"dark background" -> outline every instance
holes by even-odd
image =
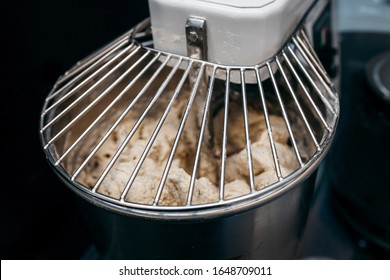
[[[81,259],[89,249],[91,244],[85,224],[74,200],[73,193],[60,182],[47,163],[39,140],[39,119],[44,100],[58,77],[78,61],[117,37],[149,15],[147,0],[129,1],[98,1],[84,0],[63,2],[43,0],[29,1],[7,1],[3,7],[2,42],[3,49],[1,63],[3,71],[1,120],[2,128],[1,144],[5,153],[2,172],[3,180],[1,186],[0,249],[1,259]],[[364,65],[378,53],[390,49],[390,33],[349,33],[341,35],[342,67],[343,77],[341,85],[341,116],[334,147],[330,152],[324,173],[335,173],[333,169],[336,165],[338,173],[350,176],[342,178],[332,178],[333,182],[344,182],[333,189],[345,194],[341,200],[349,197],[348,192],[354,192],[361,181],[361,189],[369,189],[371,194],[376,194],[379,187],[384,208],[375,208],[377,196],[370,196],[371,219],[379,214],[386,221],[390,219],[388,173],[390,160],[389,145],[389,109],[375,98],[365,78]],[[389,258],[389,252],[371,243],[357,231],[345,226],[348,216],[354,216],[356,206],[351,206],[341,211],[347,214],[345,220],[339,220],[340,212],[333,212],[329,206],[334,199],[333,193],[329,191],[317,195],[314,208],[311,214],[301,253],[301,258],[309,258],[313,256],[323,256],[339,259],[370,259]],[[363,157],[371,157],[370,168],[359,174],[353,170],[354,165],[361,167],[364,162]],[[375,148],[375,152],[349,157],[361,149],[367,151]],[[365,137],[361,137],[361,120],[365,120]],[[340,153],[337,151],[347,151],[347,146],[349,153]],[[355,119],[354,126],[349,125]],[[362,114],[370,111],[370,115]],[[328,190],[325,185],[322,190]],[[361,141],[354,141],[358,137]]]
[[[2,55],[3,81],[1,90],[3,97],[1,105],[2,133],[1,141],[6,156],[3,162],[3,182],[1,186],[1,212],[0,249],[1,259],[78,259],[90,243],[86,231],[74,204],[72,195],[68,189],[58,181],[56,176],[47,163],[39,140],[39,127],[40,113],[45,98],[58,77],[78,61],[125,32],[149,15],[147,0],[129,1],[93,1],[89,0],[75,1],[50,1],[46,0],[24,1],[6,1],[2,7],[4,23],[1,42],[5,50]]]

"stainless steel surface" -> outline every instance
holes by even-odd
[[[94,258],[103,259],[255,259],[293,259],[297,257],[296,253],[302,233],[304,229],[312,198],[315,176],[311,176],[302,183],[296,185],[278,198],[270,201],[262,206],[248,211],[241,211],[230,216],[211,218],[195,216],[191,221],[161,219],[140,219],[112,212],[112,207],[99,207],[80,198],[80,210],[88,217],[87,224],[93,234],[92,238],[98,251]]]
[[[331,80],[325,72],[306,37],[302,25],[290,38],[283,49],[270,59],[251,66],[231,66],[215,64],[198,58],[182,56],[154,49],[150,36],[150,21],[146,20],[113,43],[78,64],[57,81],[45,102],[41,117],[41,141],[50,164],[65,184],[82,198],[81,202],[87,210],[93,231],[99,231],[96,241],[105,257],[114,258],[293,258],[307,215],[314,186],[315,171],[326,154],[334,135],[339,113],[338,95]],[[152,203],[145,204],[128,201],[126,197],[131,188],[171,110],[176,100],[185,100],[186,104],[182,115]],[[185,205],[171,206],[159,204],[168,176],[191,110],[200,99],[204,103],[199,119],[200,123]],[[210,116],[215,111],[213,96],[223,95],[223,117],[221,141],[217,145],[221,150],[217,172],[220,176],[216,185],[220,187],[218,201],[195,205],[192,200],[202,154],[207,145]],[[243,133],[245,139],[246,165],[250,190],[248,194],[228,199],[225,195],[225,183],[227,152],[229,144],[229,107],[236,99],[242,103]],[[118,199],[99,192],[101,186],[143,122],[148,122],[148,116],[157,107],[160,116],[134,169],[128,173],[128,179]],[[277,181],[261,189],[256,189],[254,180],[252,143],[249,119],[249,106],[256,106],[262,110]],[[129,112],[141,104],[146,105],[92,187],[84,185],[77,179]],[[299,167],[291,173],[283,174],[280,162],[281,158],[275,142],[271,114],[278,114],[283,120]],[[162,107],[159,102],[167,91],[173,93]],[[103,127],[107,131],[99,138],[93,138]],[[85,141],[91,139],[95,140],[91,148],[85,145]],[[88,147],[90,152],[84,155],[79,151]],[[184,96],[184,87],[189,88],[188,97]],[[206,91],[202,90],[203,81],[207,81]],[[232,81],[232,76],[240,78],[238,83]],[[103,126],[106,120],[111,120],[107,128]]]
[[[188,56],[198,59],[207,60],[207,31],[206,20],[201,18],[194,17],[190,17],[187,19],[186,26],[187,52]]]

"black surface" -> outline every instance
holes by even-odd
[[[390,50],[381,53],[371,59],[367,64],[366,70],[366,74],[368,79],[369,85],[379,98],[385,102],[390,106],[390,78],[389,80],[390,74]]]
[[[8,1],[4,8],[5,20],[3,37],[4,53],[2,98],[2,146],[5,152],[1,201],[1,214],[0,249],[1,259],[67,259],[94,258],[95,254],[82,217],[78,211],[71,192],[58,179],[47,163],[39,141],[39,118],[44,99],[57,78],[80,59],[114,39],[148,15],[147,1],[72,1],[60,2],[41,0],[34,1]],[[354,231],[349,230],[333,211],[330,206],[331,197],[326,184],[319,189],[303,242],[300,258],[325,257],[337,259],[374,259],[387,258],[387,253],[364,239]],[[342,95],[353,94],[358,88],[352,86],[358,81],[363,81],[361,70],[366,60],[387,46],[388,35],[378,34],[344,34],[342,38],[342,58],[344,78]],[[355,108],[342,101],[342,117]],[[379,164],[388,161],[389,155],[384,154]],[[348,133],[340,128],[337,133]],[[363,149],[370,148],[363,145]]]
[[[135,1],[57,1],[37,0],[35,1],[8,1],[3,5],[2,44],[5,49],[2,56],[3,78],[1,112],[2,130],[3,164],[5,168],[2,173],[1,196],[1,214],[0,249],[1,259],[79,259],[90,243],[84,223],[78,212],[71,192],[58,179],[47,163],[39,141],[39,119],[44,100],[57,78],[78,61],[123,33],[149,15],[147,0]]]
[[[337,136],[327,159],[329,163],[325,172],[329,173],[330,188],[334,206],[340,216],[360,235],[368,241],[390,252],[390,183],[389,179],[390,161],[390,107],[388,103],[377,95],[374,88],[370,85],[366,70],[369,63],[378,55],[388,51],[390,47],[390,33],[388,34],[347,34],[343,35],[344,45],[344,64],[346,69],[344,73],[342,89],[341,106],[345,109],[339,123],[340,132]]]
[[[369,84],[366,69],[369,62],[378,55],[390,49],[390,33],[358,33],[343,33],[341,37],[341,60],[340,117],[334,141],[322,167],[318,181],[318,191],[309,220],[301,249],[300,258],[307,258],[313,256],[337,259],[390,259],[390,185],[389,177],[390,163],[390,107],[376,95],[375,91]]]

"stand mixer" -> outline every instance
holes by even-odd
[[[58,79],[43,106],[40,131],[43,148],[49,163],[62,181],[76,193],[102,258],[175,259],[179,258],[268,259],[294,258],[300,235],[305,223],[313,192],[316,171],[332,142],[339,114],[337,83],[334,74],[336,59],[321,61],[335,46],[332,30],[332,4],[328,1],[301,1],[273,0],[245,1],[176,1],[149,0],[150,17],[95,53],[80,62]]]

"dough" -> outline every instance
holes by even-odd
[[[186,105],[188,99],[179,97],[173,106],[155,140],[137,173],[124,199],[130,202],[150,205],[154,203],[165,167],[171,152]],[[157,205],[172,206],[179,206],[187,204],[193,164],[198,142],[199,126],[197,119],[197,113],[193,109],[188,117],[185,128],[182,134],[159,200]],[[250,188],[244,123],[241,104],[231,101],[229,109],[228,140],[225,179],[224,199],[230,199],[250,193]],[[140,159],[162,113],[152,115],[143,121],[97,189],[99,193],[118,199],[120,198]],[[219,201],[220,163],[220,150],[222,141],[223,109],[213,118],[214,152],[202,147],[198,169],[198,178],[195,180],[191,204],[199,204],[210,203]],[[278,181],[276,175],[274,158],[272,153],[263,113],[249,106],[248,113],[252,160],[255,189],[258,190]],[[135,123],[135,114],[128,114],[124,120],[115,130],[82,171],[76,179],[81,183],[92,188],[100,177]],[[283,117],[270,114],[269,118],[281,171],[284,178],[298,168],[297,159],[292,149],[288,145],[289,136]],[[87,156],[96,144],[97,139],[101,139],[106,131],[97,131],[92,138],[91,142],[84,145],[79,152],[80,156],[75,162],[79,165]]]

